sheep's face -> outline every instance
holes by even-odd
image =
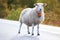
[[[36,6],[36,11],[38,14],[38,16],[41,16],[42,11],[44,6],[48,6],[47,5],[46,3],[37,3],[33,5]]]
[[[48,6],[47,5],[46,3],[37,3],[33,5],[36,6],[36,11],[40,13],[43,9],[44,6]]]

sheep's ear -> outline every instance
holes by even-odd
[[[43,6],[47,6],[47,3],[43,3]]]
[[[38,6],[36,2],[34,5],[34,6]]]

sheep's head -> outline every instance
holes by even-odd
[[[36,6],[36,12],[37,12],[39,17],[40,17],[44,7],[48,5],[45,3],[35,3],[34,6]]]

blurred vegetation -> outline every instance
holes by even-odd
[[[49,6],[45,7],[45,21],[42,23],[45,24],[57,26],[60,26],[60,0],[0,0],[0,18],[3,18],[13,20],[19,20],[19,17],[21,12],[24,8],[31,7],[31,8],[34,7],[34,3],[38,3],[36,2],[43,3],[47,3],[48,5]]]

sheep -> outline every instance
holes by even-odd
[[[18,33],[20,33],[21,28],[22,24],[23,23],[27,25],[28,34],[30,34],[29,30],[29,26],[32,26],[32,35],[34,35],[34,26],[37,25],[37,35],[41,35],[39,33],[39,24],[43,22],[44,20],[44,6],[48,6],[47,5],[46,3],[35,3],[34,6],[36,7],[32,8],[27,8],[22,11],[19,19],[20,23],[21,23],[20,26]]]

